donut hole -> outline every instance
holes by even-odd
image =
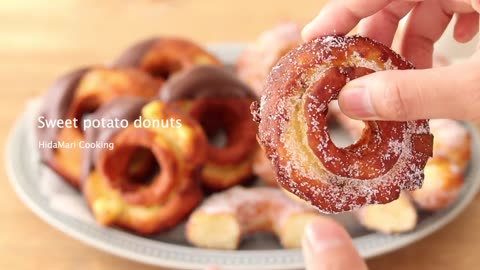
[[[359,140],[365,127],[365,125],[363,121],[350,118],[344,114],[340,111],[335,111],[335,113],[328,112],[332,115],[327,116],[331,119],[327,123],[328,130],[330,138],[335,145],[340,148],[344,148],[349,146],[353,144]]]
[[[217,148],[224,148],[228,146],[231,139],[231,132],[230,127],[228,123],[230,123],[229,119],[233,119],[231,118],[234,117],[230,111],[227,106],[223,106],[219,104],[215,104],[214,106],[209,106],[204,109],[200,114],[198,118],[199,122],[205,131],[208,138],[209,144]]]
[[[219,148],[223,148],[227,145],[228,139],[227,131],[226,130],[222,128],[218,128],[217,130],[209,131],[207,132],[207,136],[209,144],[212,145],[213,145]]]
[[[171,59],[167,57],[166,58],[156,59],[156,61],[146,66],[145,68],[148,72],[150,74],[154,77],[166,80],[173,74],[182,69],[182,63],[177,59]]]
[[[106,172],[112,186],[124,192],[130,192],[135,191],[143,187],[151,185],[154,181],[161,173],[161,167],[153,153],[150,149],[142,146],[123,145],[117,145],[115,149],[115,153],[111,153],[105,162]]]
[[[155,157],[153,153],[150,149],[143,147],[139,146],[134,149],[132,154],[131,154],[129,163],[126,169],[126,176],[129,182],[144,186],[145,185],[150,185],[154,180],[161,172],[161,168]]]

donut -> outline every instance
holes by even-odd
[[[302,26],[293,22],[283,22],[271,29],[264,32],[258,37],[256,41],[246,47],[246,48],[239,57],[236,66],[236,71],[239,77],[254,89],[257,95],[260,96],[262,91],[265,80],[271,69],[279,59],[291,49],[301,43],[302,43],[301,32]]]
[[[313,208],[291,200],[279,189],[267,187],[246,188],[237,186],[213,195],[208,198],[192,213],[187,222],[186,229],[186,237],[189,242],[197,247],[215,249],[237,249],[244,237],[259,232],[269,232],[275,234],[284,248],[300,248],[301,240],[305,226],[319,216]]]
[[[443,157],[449,160],[461,170],[465,170],[471,158],[471,135],[467,129],[460,123],[458,121],[446,119],[431,119],[429,123],[431,131],[435,138],[433,145],[433,153],[434,157],[439,156]]]
[[[365,228],[387,234],[401,233],[410,231],[414,229],[418,220],[418,214],[414,204],[410,200],[408,193],[402,192],[397,200],[381,205],[367,205],[358,209],[355,213],[358,220]]]
[[[238,184],[243,183],[252,177],[252,169],[253,159],[258,146],[256,142],[256,123],[251,120],[250,105],[254,99],[253,91],[230,73],[218,67],[204,65],[195,67],[177,74],[166,82],[160,94],[160,99],[178,108],[199,123],[209,140],[206,163],[201,172],[203,185],[207,189],[213,191],[222,190]]]
[[[145,98],[151,98],[157,95],[159,88],[161,84],[142,71],[129,68],[88,67],[75,70],[62,76],[53,83],[45,97],[40,114],[45,121],[78,120],[76,127],[67,128],[51,127],[42,127],[37,129],[37,135],[39,142],[50,142],[61,143],[68,146],[55,148],[41,148],[42,160],[74,187],[79,187],[82,161],[82,149],[79,144],[84,140],[84,133],[81,125],[85,116],[94,112],[105,103],[119,96],[133,96]]]
[[[365,121],[365,128],[360,139],[352,145],[342,148],[336,146],[331,140],[326,123],[329,102],[336,99],[341,89],[347,81],[377,71],[388,69],[409,69],[414,67],[387,47],[367,38],[356,36],[324,36],[304,44],[292,50],[278,62],[268,77],[260,103],[252,103],[252,114],[259,124],[258,139],[272,163],[280,185],[301,198],[309,201],[321,211],[327,213],[333,213],[353,210],[365,204],[384,204],[397,199],[402,190],[413,190],[421,186],[423,178],[423,169],[432,152],[433,137],[429,132],[428,122],[424,120],[403,122],[385,121]]]
[[[411,196],[418,207],[424,210],[431,211],[439,210],[448,207],[457,199],[464,184],[464,177],[460,168],[444,157],[438,156],[429,160],[425,168],[425,179],[422,188],[411,192]]]
[[[185,39],[172,37],[155,37],[137,43],[130,47],[115,60],[111,65],[115,67],[135,67],[147,72],[160,81],[164,81],[177,71],[184,70],[196,65],[221,65],[220,60],[212,54],[193,42]]]
[[[85,180],[83,187],[83,192],[88,204],[98,223],[107,226],[117,226],[141,235],[148,235],[166,230],[175,226],[184,219],[200,202],[203,196],[199,180],[199,170],[206,158],[207,140],[198,124],[172,107],[159,101],[153,101],[146,104],[145,100],[130,98],[119,98],[107,104],[94,114],[94,118],[110,119],[120,117],[134,122],[126,128],[110,129],[95,129],[87,133],[87,140],[91,142],[112,143],[114,149],[91,149],[87,152],[83,173]],[[151,122],[150,126],[134,126],[137,119]],[[180,126],[169,125],[171,118],[180,121]],[[154,163],[152,167],[151,157]]]

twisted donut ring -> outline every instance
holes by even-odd
[[[109,226],[116,225],[133,231],[140,234],[150,234],[162,231],[177,225],[196,207],[203,197],[199,182],[199,170],[206,158],[206,137],[197,123],[171,107],[159,101],[154,101],[148,104],[120,98],[105,106],[94,116],[106,119],[120,115],[125,119],[131,120],[136,119],[141,115],[143,120],[165,120],[174,119],[181,120],[182,126],[142,127],[129,126],[125,129],[114,130],[110,129],[93,131],[88,136],[89,141],[101,141],[113,143],[115,149],[92,149],[88,154],[84,174],[86,179],[83,189],[89,205],[95,217],[99,223]],[[160,170],[152,172],[147,152],[152,153],[155,163],[159,164]]]
[[[38,128],[37,133],[39,141],[48,142],[61,142],[76,147],[42,148],[42,159],[55,171],[75,187],[79,188],[83,150],[79,146],[80,142],[84,141],[84,133],[80,127],[84,116],[94,112],[104,104],[120,96],[133,96],[145,98],[151,98],[156,95],[161,84],[142,71],[130,68],[118,68],[90,67],[73,71],[59,78],[50,88],[45,98],[41,114],[48,121],[69,120],[78,119],[78,127],[66,128],[53,127],[49,128]]]
[[[171,75],[178,71],[187,69],[195,65],[221,65],[221,61],[215,56],[191,41],[179,38],[175,38],[155,37],[138,43],[126,50],[112,65],[115,67],[136,67],[145,71],[161,81],[168,79]]]
[[[291,199],[279,189],[268,187],[245,188],[237,186],[215,194],[206,199],[190,216],[186,226],[186,239],[194,245],[202,248],[223,249],[237,249],[244,237],[260,232],[269,232],[275,234],[285,248],[300,248],[305,226],[320,216],[313,207]]]
[[[337,147],[331,140],[326,123],[329,102],[336,99],[341,89],[348,81],[373,72],[388,69],[411,69],[413,66],[387,47],[369,39],[357,36],[325,36],[302,45],[291,51],[277,63],[269,75],[260,104],[256,103],[252,106],[254,117],[259,122],[258,139],[274,166],[279,183],[285,188],[300,197],[310,202],[324,212],[331,213],[352,210],[366,204],[379,203],[383,204],[397,199],[402,189],[412,190],[421,186],[423,179],[423,169],[432,152],[433,137],[429,132],[428,122],[424,120],[403,122],[381,121],[366,121],[362,136],[356,143],[344,148]]]
[[[256,139],[256,123],[251,120],[250,105],[254,99],[254,94],[252,90],[229,73],[220,68],[211,66],[198,66],[177,74],[166,83],[160,94],[162,100],[169,102],[200,123],[203,130],[210,139],[207,152],[207,162],[202,171],[202,184],[210,190],[221,190],[244,182],[252,177],[252,167],[254,155],[257,148]]]

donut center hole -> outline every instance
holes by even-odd
[[[207,136],[209,144],[213,145],[219,148],[223,148],[227,145],[228,141],[228,137],[227,132],[224,128],[218,128],[217,130],[213,130],[207,131]]]
[[[137,185],[150,185],[154,180],[161,172],[161,168],[154,155],[150,149],[144,147],[138,146],[133,150],[126,168],[126,176],[129,182],[133,183]]]
[[[328,132],[331,139],[335,146],[342,148],[348,147],[356,142],[360,139],[362,132],[365,126],[364,122],[362,121],[350,118],[337,109],[334,114],[331,109],[330,109],[327,115],[327,119],[329,119],[327,123]]]
[[[154,181],[161,173],[161,167],[153,153],[150,149],[142,146],[135,146],[129,145],[123,146],[117,145],[113,153],[111,153],[105,162],[104,169],[112,185],[123,192],[133,192],[143,187],[151,185]]]
[[[177,60],[165,58],[157,61],[151,65],[147,67],[147,71],[154,77],[164,79],[162,80],[167,80],[170,76],[178,71],[182,69],[182,64]]]
[[[230,139],[230,135],[229,124],[233,124],[228,120],[232,117],[230,111],[227,106],[222,106],[219,104],[215,104],[219,106],[208,106],[201,112],[198,120],[205,131],[208,138],[209,144],[214,146],[218,148],[224,148],[228,146]]]

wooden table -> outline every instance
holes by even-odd
[[[254,39],[261,30],[270,27],[279,21],[289,19],[305,22],[316,14],[325,1],[319,0],[298,0],[294,1],[260,0],[229,1],[225,0],[109,0],[98,1],[66,0],[51,1],[5,0],[0,3],[0,79],[2,95],[0,101],[0,141],[4,142],[9,130],[28,99],[42,94],[57,75],[76,66],[105,62],[112,58],[133,41],[158,34],[178,35],[188,37],[201,42],[245,41]],[[7,182],[4,166],[0,166],[3,186],[0,191],[0,269],[114,269],[157,269],[113,256],[89,247],[57,231],[32,214],[19,200]],[[480,195],[459,218],[440,231],[415,244],[398,251],[367,261],[371,269],[391,269],[432,270],[447,269],[468,270],[480,268]],[[4,143],[0,147],[0,160],[4,164]]]

